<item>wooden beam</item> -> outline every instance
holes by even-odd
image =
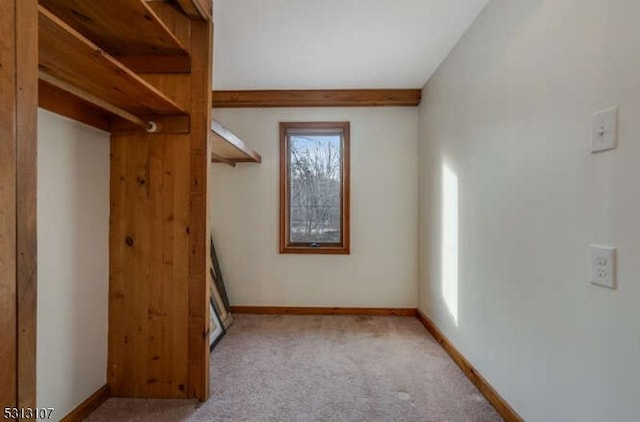
[[[0,64],[0,135],[0,408],[17,406],[17,316],[16,279],[16,145],[17,141],[16,132],[16,98],[17,94],[16,67],[16,27],[16,1],[0,1]]]
[[[18,326],[18,396],[17,405],[21,408],[36,408],[36,333],[37,311],[37,217],[36,208],[37,186],[37,117],[38,95],[38,11],[37,0],[16,0],[17,32],[16,44],[17,48],[16,72],[17,78],[17,138],[17,286]]]
[[[257,90],[235,91],[212,91],[213,108],[250,108],[273,107],[360,107],[383,106],[416,106],[420,104],[421,98],[421,89],[354,89],[352,90]]]
[[[209,133],[211,125],[211,98],[209,94],[212,88],[213,34],[213,24],[209,18],[203,21],[193,20],[191,35],[191,50],[193,55],[191,89],[191,117],[189,194],[190,210],[189,257],[188,348],[188,383],[187,396],[205,401],[209,398],[210,390],[209,360],[210,356],[209,342],[210,322],[210,291],[208,279],[208,248],[210,236],[209,225],[208,173],[209,165]]]
[[[37,67],[37,0],[9,0],[0,2],[0,105],[0,410],[9,407],[35,408],[36,400],[36,277],[37,272],[36,193]]]

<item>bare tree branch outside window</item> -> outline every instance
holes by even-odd
[[[317,135],[299,134],[301,135],[290,135],[289,142],[290,219],[289,226],[290,241],[294,243],[339,243],[341,239],[341,202],[342,166],[341,135],[337,134]]]

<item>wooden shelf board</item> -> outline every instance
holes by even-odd
[[[243,162],[249,162],[260,163],[262,159],[260,155],[248,147],[242,140],[232,133],[218,122],[214,120],[212,122],[212,162],[236,163]]]
[[[122,57],[123,61],[132,63],[135,71],[136,65],[147,66],[157,60],[163,65],[170,64],[175,68],[181,68],[188,72],[190,67],[190,59],[188,51],[153,10],[148,6],[144,0],[118,0],[98,1],[76,0],[40,0],[40,4],[61,20],[95,43],[113,56]]]
[[[60,82],[58,86],[68,85],[76,88],[78,92],[85,92],[131,114],[143,118],[161,115],[183,115],[188,114],[174,102],[71,27],[43,7],[39,5],[39,63],[40,71],[49,76],[48,81],[56,80]]]
[[[111,117],[109,113],[73,95],[42,80],[39,80],[38,93],[38,106],[52,112],[83,123],[105,131],[110,131],[110,125]]]

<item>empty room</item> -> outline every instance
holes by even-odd
[[[634,422],[640,420],[640,226],[634,219],[640,214],[640,3],[628,0],[108,0],[0,0],[0,410],[4,420],[90,421],[219,421]]]

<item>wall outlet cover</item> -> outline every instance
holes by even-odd
[[[596,285],[612,289],[616,289],[616,248],[608,246],[595,245],[591,244],[589,250],[590,282]]]
[[[591,128],[591,152],[596,153],[614,149],[616,148],[617,140],[617,117],[618,111],[617,107],[613,107],[597,112],[592,115]]]

